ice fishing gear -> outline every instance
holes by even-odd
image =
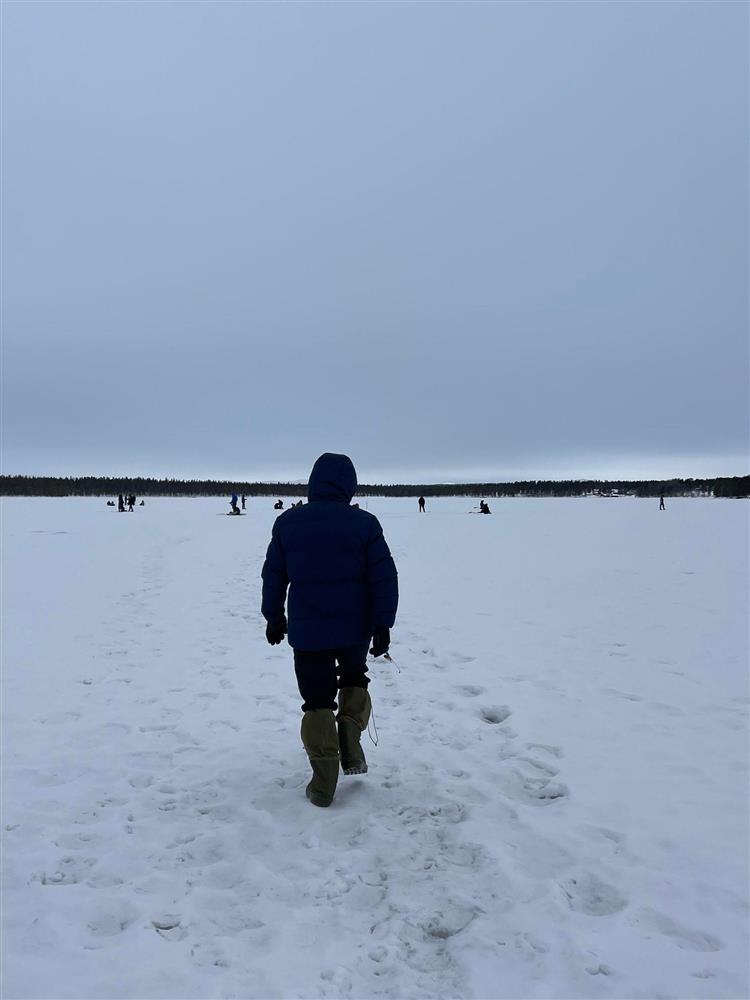
[[[371,717],[368,721],[367,731],[368,735],[373,745],[377,747],[379,740],[379,738],[374,715],[374,711],[371,711]],[[370,730],[370,724],[371,722],[374,732],[374,739],[372,733]]]
[[[398,673],[401,673],[401,670],[396,662],[387,651],[384,655],[384,659],[393,665]]]

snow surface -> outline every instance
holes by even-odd
[[[288,647],[268,647],[259,613],[259,574],[273,518],[272,500],[250,500],[246,518],[223,517],[224,500],[153,500],[125,515],[91,499],[4,499],[4,998],[568,997],[746,997],[748,993],[748,505],[742,501],[679,500],[660,513],[657,500],[491,500],[492,517],[469,516],[470,500],[430,501],[424,516],[411,500],[367,500],[381,519],[400,571],[401,605],[392,651],[401,673],[381,659],[370,666],[379,746],[366,742],[370,774],[341,778],[334,806],[316,810],[303,797],[309,770],[299,738],[300,705]]]

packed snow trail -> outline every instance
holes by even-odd
[[[402,602],[391,651],[401,672],[381,659],[370,665],[379,746],[366,745],[370,774],[341,778],[333,807],[317,811],[303,797],[309,769],[299,738],[300,705],[288,646],[268,647],[259,610],[259,574],[274,515],[271,501],[251,500],[244,519],[214,518],[221,500],[152,500],[124,518],[98,500],[3,500],[4,558],[4,998],[532,997],[738,997],[747,995],[747,505],[729,501],[675,500],[665,516],[646,501],[496,501],[492,518],[467,518],[465,500],[432,501],[424,519],[411,501],[368,501],[382,521],[400,572]]]

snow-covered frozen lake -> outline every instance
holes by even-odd
[[[430,500],[424,516],[411,500],[369,500],[366,505],[380,517],[400,570],[401,606],[391,651],[401,673],[381,659],[370,666],[379,746],[364,741],[371,773],[342,779],[334,806],[315,810],[303,796],[309,768],[299,739],[300,705],[288,646],[268,647],[259,610],[259,574],[275,512],[269,499],[250,499],[246,518],[223,517],[223,499],[154,500],[124,516],[95,499],[3,499],[4,998],[21,998],[615,997],[736,998],[748,996],[748,503],[679,499],[660,514],[657,500],[491,500],[492,517],[469,516],[470,499]]]

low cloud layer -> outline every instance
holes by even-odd
[[[746,472],[748,451],[747,6],[739,4],[148,4],[98,5],[7,3],[4,13],[4,162],[3,471],[302,479],[323,450],[348,451],[368,480],[734,474]]]

